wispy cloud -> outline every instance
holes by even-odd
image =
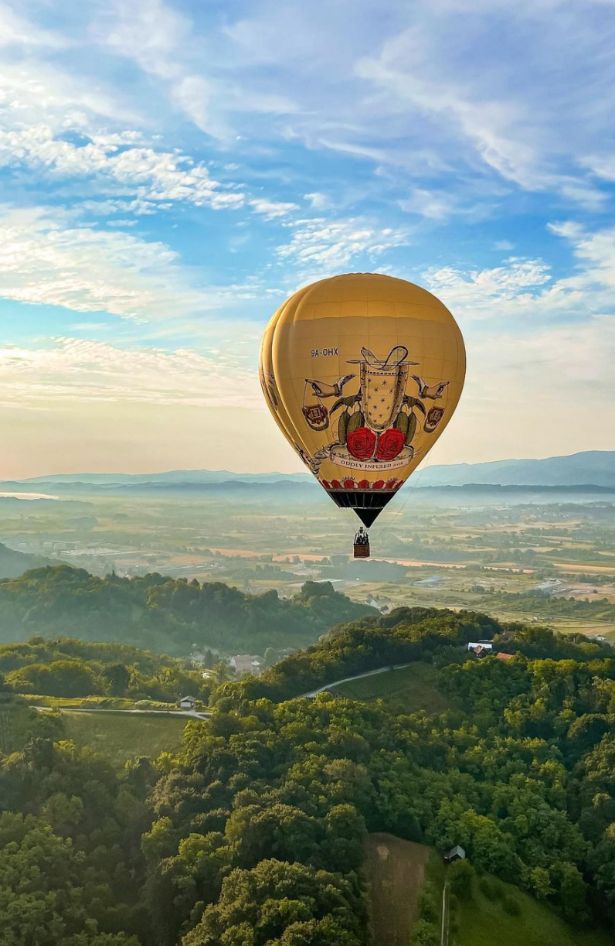
[[[182,267],[177,254],[161,242],[148,242],[132,234],[74,226],[70,220],[47,208],[6,211],[0,217],[0,296],[17,301],[58,306],[77,311],[104,311],[127,318],[167,318],[202,311],[212,304],[209,296],[195,285],[189,273]]]
[[[262,403],[255,371],[226,363],[218,357],[202,355],[191,350],[128,349],[101,342],[61,337],[48,346],[29,347],[7,346],[0,348],[0,403],[48,410],[50,404],[71,400],[83,403],[94,401],[139,402],[151,405],[160,404],[205,407],[230,407],[261,408]]]
[[[561,320],[588,321],[595,316],[610,316],[615,319],[613,292],[615,288],[615,228],[610,228],[589,232],[573,220],[547,226],[550,232],[564,240],[572,253],[576,265],[570,274],[554,278],[549,265],[544,260],[510,257],[499,266],[466,271],[450,266],[430,269],[423,274],[429,287],[466,320],[483,319],[502,320],[511,319],[517,333],[530,328],[526,322],[522,325],[515,321],[523,317],[539,324]]]
[[[54,134],[51,128],[45,125],[34,125],[22,130],[0,132],[0,163],[6,165],[24,165],[52,175],[74,180],[89,177],[96,178],[97,193],[105,193],[105,181],[112,192],[127,192],[136,201],[147,203],[173,201],[186,201],[198,206],[209,206],[215,209],[239,207],[244,203],[244,194],[223,187],[218,180],[213,180],[204,164],[195,164],[189,156],[133,145],[134,140],[139,137],[135,132],[107,135],[96,134],[84,138],[78,143]]]
[[[300,219],[293,224],[292,237],[288,243],[278,247],[277,253],[281,259],[293,261],[303,267],[323,267],[333,272],[336,267],[343,266],[356,257],[364,256],[376,258],[392,248],[402,246],[408,242],[408,231],[401,228],[380,228],[372,222],[362,219],[329,220],[325,218]]]

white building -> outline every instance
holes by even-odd
[[[235,673],[239,676],[250,674],[255,676],[259,676],[262,670],[262,658],[253,655],[242,654],[231,657],[230,664]]]
[[[186,696],[180,699],[179,705],[182,710],[194,711],[196,704],[196,699],[191,696]]]
[[[493,643],[486,641],[481,641],[477,642],[469,642],[467,645],[467,650],[473,653],[477,656],[483,656],[493,650]]]

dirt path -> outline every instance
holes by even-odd
[[[388,834],[371,834],[368,839],[366,847],[366,865],[370,883],[370,901],[375,946],[408,946],[412,926],[416,918],[419,900],[423,885],[426,865],[430,855],[430,849],[426,846],[403,840]]]

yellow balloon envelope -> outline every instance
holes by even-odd
[[[322,280],[297,291],[275,312],[263,336],[260,364],[260,378],[266,401],[281,431],[338,506],[352,508],[368,527],[422,460],[447,426],[461,395],[465,373],[465,351],[462,335],[451,313],[433,294],[407,281],[379,274],[345,274]]]

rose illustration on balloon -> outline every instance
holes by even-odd
[[[404,446],[404,435],[401,430],[394,428],[390,428],[380,435],[376,450],[376,458],[381,461],[392,461],[400,454]]]
[[[373,456],[376,446],[376,436],[374,432],[367,427],[361,427],[347,435],[347,447],[349,452],[355,459],[365,461],[369,460]]]

